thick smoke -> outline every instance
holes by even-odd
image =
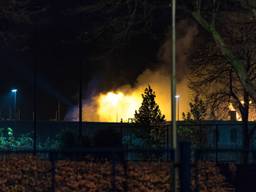
[[[141,95],[144,91],[145,88],[149,85],[152,87],[156,94],[156,101],[159,105],[162,112],[166,117],[169,121],[171,116],[170,111],[170,82],[171,78],[170,74],[171,64],[171,42],[169,34],[161,47],[159,53],[159,60],[158,67],[154,69],[147,69],[140,75],[138,77],[135,84],[133,86],[129,85],[124,85],[114,90],[109,90],[115,93],[122,92],[126,97],[127,95],[126,99],[133,97],[136,101],[136,109],[138,109],[139,105],[137,105],[141,103]],[[179,114],[180,120],[182,112],[188,111],[188,104],[191,99],[192,95],[191,91],[188,89],[187,84],[186,74],[187,70],[187,57],[190,50],[192,48],[194,36],[197,34],[197,29],[194,25],[187,21],[180,21],[177,26],[177,78],[178,82],[177,87],[177,94],[180,95],[179,102]],[[84,100],[83,110],[84,114],[84,120],[89,121],[113,121],[122,119],[126,121],[128,117],[125,113],[125,109],[129,107],[127,103],[119,103],[122,105],[123,111],[116,113],[105,105],[104,105],[99,101],[102,96],[107,93],[100,93],[90,98]],[[67,115],[67,120],[77,120],[78,114],[78,106],[70,111]],[[132,118],[135,110],[129,113],[131,119]],[[105,110],[109,110],[109,112],[101,113],[103,107]]]
[[[180,81],[184,80],[184,78],[186,78],[187,69],[187,65],[188,61],[187,62],[188,55],[193,47],[193,42],[194,38],[198,31],[196,25],[186,20],[181,20],[177,25],[177,30],[176,54],[177,63],[176,68],[177,80]],[[162,67],[169,71],[171,67],[172,58],[171,53],[172,55],[171,49],[172,45],[171,34],[168,34],[168,35],[159,52],[159,56],[161,63],[161,67]]]

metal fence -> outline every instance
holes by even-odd
[[[237,182],[237,178],[250,172],[241,173],[240,165],[234,162],[228,161],[217,161],[209,159],[209,153],[216,153],[213,149],[193,149],[190,144],[186,143],[180,143],[178,151],[179,159],[178,164],[174,164],[174,151],[166,148],[158,149],[141,149],[95,148],[64,150],[38,150],[35,156],[33,150],[9,151],[0,151],[0,170],[1,180],[0,187],[9,191],[14,190],[10,187],[22,188],[25,191],[89,191],[97,190],[102,191],[135,191],[133,190],[142,191],[148,190],[155,191],[171,191],[174,168],[177,167],[179,171],[178,186],[179,191],[184,192],[191,191],[195,192],[204,191],[233,191],[242,186],[242,179]],[[220,150],[217,153],[225,153],[230,151]]]
[[[243,136],[242,138],[243,125],[241,122],[219,121],[185,122],[178,122],[178,141],[187,141],[192,142],[194,148],[209,149],[207,153],[207,157],[209,160],[222,161],[239,161],[240,152],[238,151],[242,150],[242,146]],[[57,145],[61,140],[60,135],[68,131],[79,137],[79,122],[53,121],[37,121],[35,127],[33,121],[0,121],[0,136],[3,137],[8,138],[8,128],[11,128],[13,139],[25,139],[28,143],[22,148],[17,149],[27,149],[40,150],[45,149],[43,150],[57,149]],[[98,123],[82,122],[82,134],[91,146],[101,147],[105,147],[106,143],[102,146],[98,143],[109,138],[108,142],[112,141],[116,141],[116,143],[113,142],[111,147],[120,147],[124,145],[130,148],[139,141],[135,133],[135,132],[141,128],[137,125],[132,123]],[[167,147],[170,141],[169,132],[171,130],[171,126],[169,123],[160,125],[163,130],[163,134],[158,139],[159,143],[159,147]],[[252,137],[251,149],[256,149],[255,136]],[[251,152],[250,157],[251,161],[255,161],[255,154]],[[249,125],[251,129],[255,128],[256,124],[252,122]]]
[[[50,151],[44,150],[38,151],[36,156],[33,155],[33,151],[0,151],[0,174],[3,176],[1,180],[0,187],[6,191],[18,190],[23,191],[80,191],[110,191],[114,192],[119,191],[134,191],[135,187],[139,191],[162,189],[169,192],[171,188],[171,183],[173,163],[173,151],[167,149],[149,150],[134,150],[112,149],[82,149],[84,150],[60,151]],[[145,157],[142,161],[141,157],[132,161],[126,160],[129,153],[135,153]],[[155,159],[151,157],[161,154],[162,158]]]

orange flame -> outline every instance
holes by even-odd
[[[241,117],[235,108],[232,103],[231,104],[230,102],[228,107],[230,111],[235,111],[236,113],[236,119],[239,121],[241,121]]]
[[[142,95],[146,87],[150,85],[155,92],[156,96],[156,102],[159,106],[161,111],[165,116],[166,120],[170,120],[170,105],[170,77],[167,73],[160,71],[156,71],[146,70],[137,80],[137,84],[133,87],[126,85],[114,91],[110,91],[106,93],[100,93],[94,97],[91,103],[87,103],[83,108],[84,116],[83,120],[88,121],[111,122],[121,122],[119,121],[127,122],[131,119],[134,118],[135,110],[138,110],[141,105],[142,101]],[[188,111],[188,106],[189,98],[191,97],[190,92],[186,85],[185,81],[178,84],[177,91],[180,95],[179,102],[179,117],[184,112]]]
[[[97,109],[97,113],[100,117],[101,121],[116,122],[114,121],[120,122],[121,120],[126,121],[128,121],[128,119],[133,118],[134,113],[136,109],[138,109],[141,103],[141,98],[137,95],[133,93],[128,95],[120,91],[116,92],[109,92],[105,94],[100,94],[98,98],[97,99],[98,108]]]

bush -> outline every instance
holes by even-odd
[[[68,129],[67,129],[63,131],[57,136],[58,142],[59,140],[58,148],[62,150],[67,150],[83,148],[90,147],[91,145],[91,143],[89,137],[85,136],[81,136],[81,138],[80,139],[78,133],[72,130]]]
[[[13,129],[8,127],[9,128],[0,128],[0,149],[3,150],[16,150],[21,149],[19,150],[26,149],[31,149],[33,145],[33,140],[30,133],[21,135],[22,136],[15,137],[14,134]]]

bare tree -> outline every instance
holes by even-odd
[[[195,48],[191,58],[190,68],[191,72],[190,80],[191,82],[190,87],[195,91],[204,95],[207,99],[208,104],[211,108],[212,116],[219,118],[225,118],[228,111],[228,106],[230,103],[239,111],[243,124],[243,149],[247,152],[250,148],[255,130],[255,129],[249,130],[248,122],[250,117],[255,111],[255,102],[251,104],[253,98],[241,81],[239,74],[236,73],[233,67],[233,60],[228,60],[214,40],[210,38],[207,32],[204,37],[200,36],[197,40],[197,45]],[[253,87],[256,87],[256,40],[256,33],[255,20],[249,20],[250,15],[242,13],[241,14],[233,13],[222,15],[222,19],[215,23],[218,27],[223,39],[230,49],[236,56],[239,60],[240,65],[244,68],[248,79]],[[243,162],[248,162],[248,153],[243,154]]]
[[[35,24],[40,26],[40,22],[38,18],[48,10],[48,6],[46,5],[42,6],[38,6],[38,4],[30,0],[21,1],[15,0],[4,0],[0,2],[0,19],[1,23],[0,34],[0,47],[6,50],[10,49],[23,52],[29,49],[31,45],[30,41],[33,36],[35,32]]]
[[[182,9],[186,11],[187,13],[191,14],[194,19],[203,29],[209,33],[221,52],[221,53],[225,58],[231,65],[239,80],[246,91],[255,102],[256,100],[256,88],[250,80],[249,75],[246,69],[246,67],[240,59],[238,55],[237,55],[226,41],[223,36],[220,30],[220,26],[218,24],[219,21],[227,15],[233,14],[235,11],[238,15],[247,12],[248,16],[247,18],[247,22],[255,22],[255,1],[251,0],[236,0],[232,1],[226,0],[220,1],[222,0],[208,0],[204,1],[200,0],[194,0],[189,2],[185,0],[183,0]]]

